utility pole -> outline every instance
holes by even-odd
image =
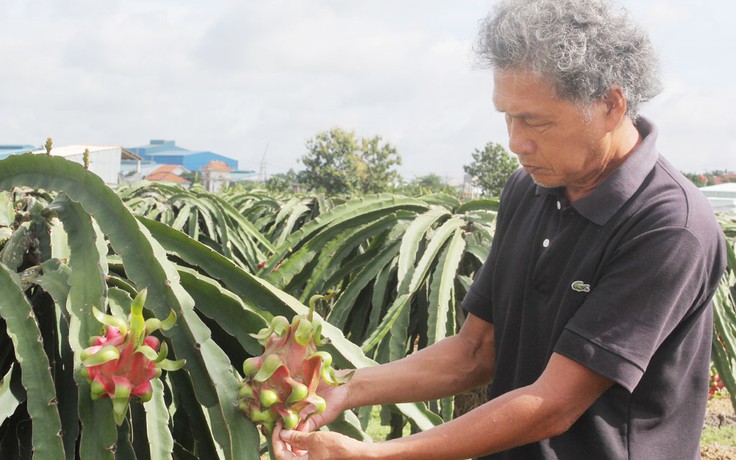
[[[266,161],[266,156],[268,149],[269,144],[268,141],[264,150],[260,166],[257,182],[260,183],[265,183],[267,174],[266,167],[267,165],[265,159]]]

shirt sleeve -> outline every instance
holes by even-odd
[[[709,305],[711,293],[706,253],[695,236],[685,228],[667,227],[646,232],[621,245],[617,253],[605,268],[605,273],[596,285],[591,286],[590,294],[565,327],[554,350],[580,363],[592,370],[613,380],[630,391],[634,390],[655,353],[676,327],[682,327],[683,321]]]
[[[469,290],[463,300],[461,306],[468,312],[490,323],[493,323],[493,317],[491,305],[492,265],[490,254],[474,279]]]

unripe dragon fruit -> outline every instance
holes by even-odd
[[[160,377],[162,370],[173,371],[178,370],[185,364],[184,360],[173,361],[166,358],[168,351],[166,343],[149,334],[159,329],[168,330],[176,323],[176,316],[173,310],[165,320],[161,321],[155,318],[144,319],[143,310],[147,291],[143,288],[132,302],[128,321],[114,316],[108,315],[93,307],[93,313],[96,319],[106,326],[106,334],[90,338],[91,346],[82,351],[81,358],[83,367],[80,373],[90,381],[91,399],[111,398],[113,404],[114,418],[117,425],[121,425],[127,413],[130,399],[135,396],[145,403],[152,397],[151,379]]]
[[[311,298],[309,314],[295,316],[291,323],[283,316],[274,316],[271,325],[252,335],[265,347],[263,355],[246,359],[243,364],[244,380],[239,391],[239,409],[250,419],[264,428],[270,434],[279,420],[287,430],[298,426],[302,419],[323,412],[326,408],[326,401],[316,392],[321,380],[334,386],[347,382],[352,375],[338,376],[332,366],[332,357],[328,352],[318,351],[317,347],[328,342],[321,335],[322,326],[319,317],[314,314],[315,303],[319,300],[327,300],[334,296],[334,292],[330,291],[325,295],[316,295]]]

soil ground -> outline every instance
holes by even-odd
[[[706,414],[705,425],[704,429],[727,430],[736,430],[736,416],[731,401],[728,397],[710,399],[708,403],[708,409]],[[702,460],[736,460],[736,445],[726,445],[716,442],[710,443],[703,443],[701,447]]]

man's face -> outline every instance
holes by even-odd
[[[521,164],[537,184],[548,187],[566,187],[586,189],[592,188],[600,181],[610,153],[610,136],[605,125],[606,103],[594,102],[588,118],[578,105],[556,98],[552,87],[537,75],[522,70],[508,71],[496,70],[494,74],[494,88],[493,101],[496,109],[505,115],[509,137],[509,147],[518,157]]]

